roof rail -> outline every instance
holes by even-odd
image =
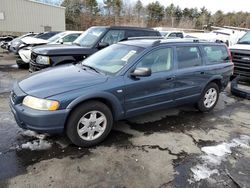
[[[158,36],[144,36],[140,37],[130,37],[122,39],[121,41],[133,40],[137,40],[150,39],[154,40],[159,39],[164,39],[164,37]]]
[[[152,46],[156,46],[160,44],[161,42],[161,40],[156,40],[158,41],[153,42]]]
[[[218,40],[218,39],[214,42],[217,43],[225,43],[221,40]]]
[[[193,42],[198,43],[201,41],[198,39],[193,39]]]

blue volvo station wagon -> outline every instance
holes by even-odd
[[[17,122],[20,127],[46,133],[61,133],[65,132],[72,142],[77,145],[86,147],[95,145],[104,140],[112,129],[113,122],[148,112],[166,108],[170,108],[186,104],[195,104],[200,111],[207,112],[213,109],[217,102],[219,97],[219,93],[226,87],[233,72],[233,65],[230,54],[225,44],[203,42],[188,40],[158,40],[143,39],[124,41],[106,48],[96,53],[85,60],[81,63],[74,65],[64,65],[38,72],[26,77],[14,85],[10,98],[10,106]]]

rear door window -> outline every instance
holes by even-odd
[[[182,46],[180,47],[176,47],[176,53],[178,64],[178,68],[181,69],[200,66],[202,65],[202,60],[200,51],[198,47],[192,46]]]
[[[183,38],[183,34],[181,33],[172,33],[168,36],[171,38]]]
[[[205,55],[207,60],[207,64],[216,64],[226,62],[230,60],[230,57],[227,50],[225,46],[214,45],[211,45],[207,46],[203,46],[204,52],[205,50]]]
[[[39,38],[46,40],[50,38],[56,34],[58,33],[52,32],[47,32],[49,33],[45,33],[41,36]]]
[[[178,33],[176,34],[178,38],[183,38],[183,36],[184,38],[183,33]]]
[[[137,37],[152,36],[159,36],[158,32],[154,31],[150,31],[138,30],[127,30],[127,37]]]
[[[73,42],[76,38],[80,36],[80,32],[79,34],[77,33],[75,34],[70,34],[66,36],[63,38],[63,42]]]
[[[157,32],[153,31],[144,31],[143,34],[144,32],[144,36],[159,36]]]
[[[114,44],[122,40],[123,38],[124,40],[125,35],[125,31],[123,30],[111,30],[109,31],[108,31],[106,35],[105,35],[101,41],[102,42],[108,43],[109,45]]]

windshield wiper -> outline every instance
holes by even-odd
[[[100,73],[100,71],[99,71],[95,68],[91,66],[83,64],[81,65],[84,66],[90,69],[96,71],[94,72]]]

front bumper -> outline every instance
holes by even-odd
[[[250,90],[243,89],[238,87],[238,82],[240,79],[240,78],[238,75],[231,83],[231,93],[236,96],[243,98],[249,99],[250,101]]]
[[[9,51],[17,55],[18,53],[17,47],[10,46],[9,49]]]
[[[67,117],[70,111],[69,109],[60,110],[52,111],[44,111],[32,109],[23,105],[22,106],[22,101],[25,96],[24,93],[20,93],[20,89],[16,91],[15,92],[15,88],[10,97],[10,102],[9,102],[11,110],[14,116],[17,123],[21,128],[28,129],[43,133],[61,133],[63,132]]]
[[[32,59],[29,64],[29,72],[33,72],[40,71],[41,70],[49,67],[49,65],[44,65],[35,63]]]

